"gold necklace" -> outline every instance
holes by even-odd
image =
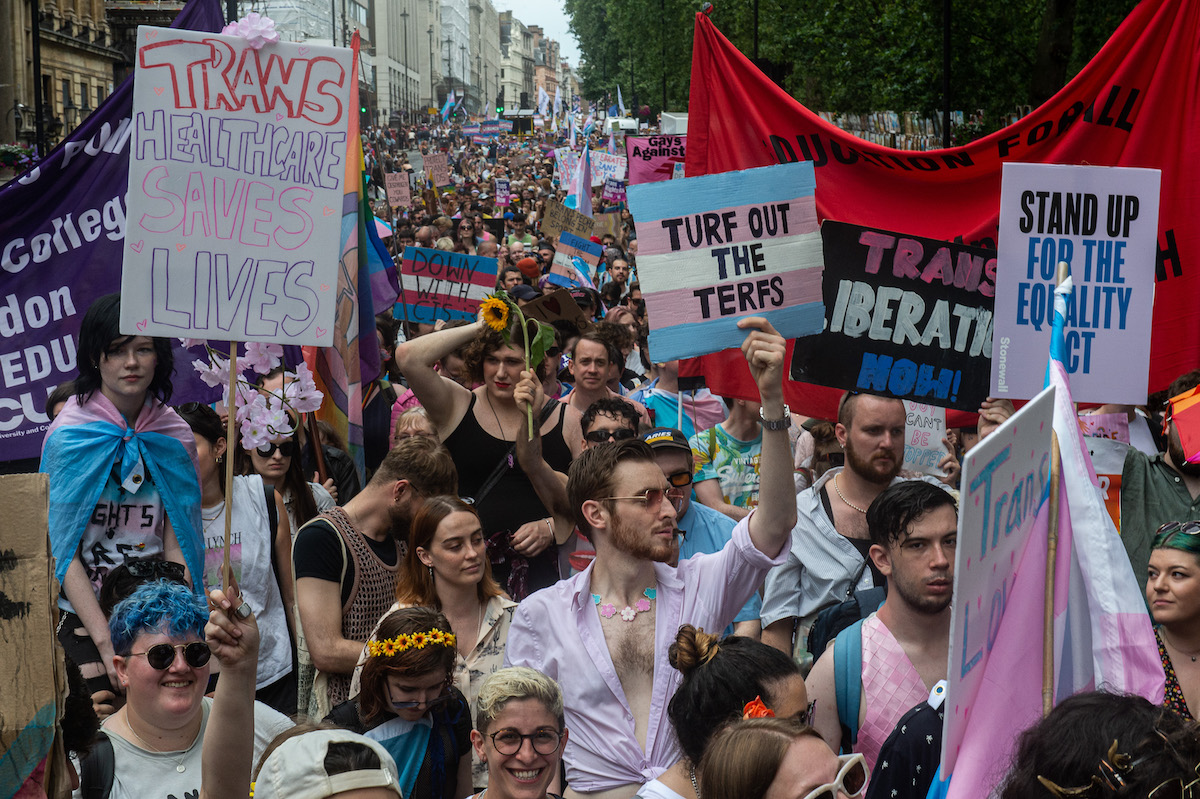
[[[163,754],[173,758],[172,753],[157,749],[144,740],[135,730],[127,716],[125,720],[126,727],[137,739],[142,744],[144,748],[155,754]],[[183,756],[177,761],[176,770],[179,773],[183,773],[187,770],[184,761],[195,742],[194,740],[192,745],[181,751]]]
[[[862,514],[866,514],[867,510],[859,507],[849,502],[840,490],[837,479],[839,475],[835,475],[832,482],[836,492],[842,502],[852,509]]]

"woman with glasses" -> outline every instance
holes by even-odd
[[[337,498],[337,488],[332,478],[326,480],[324,484],[310,481],[305,478],[300,450],[296,437],[280,438],[249,451],[239,448],[235,453],[235,470],[238,475],[260,475],[264,484],[273,487],[284,503],[291,536],[293,542],[300,527],[323,512],[335,507]]]
[[[516,603],[505,597],[492,576],[479,518],[474,508],[457,497],[439,496],[427,500],[411,522],[402,575],[397,581],[397,604],[388,612],[407,607],[422,606],[435,609],[445,615],[456,634],[454,685],[468,700],[472,717],[477,716],[477,703],[482,679],[502,668],[507,637]],[[473,767],[472,785],[480,791],[488,785],[488,772],[485,763],[476,756]],[[359,692],[357,682],[361,680],[361,664],[356,671],[356,684],[351,687],[352,698]]]
[[[558,799],[547,791],[557,780],[560,759],[568,738],[564,723],[563,697],[558,684],[550,678],[530,668],[512,667],[499,670],[484,681],[480,689],[479,704],[476,714],[477,729],[470,734],[478,759],[485,764],[490,775],[488,788],[473,799]]]
[[[297,672],[292,661],[293,637],[291,633],[294,597],[291,563],[291,535],[283,500],[256,475],[234,477],[232,503],[226,503],[223,461],[228,455],[225,428],[216,412],[204,404],[191,403],[179,408],[179,413],[190,426],[195,438],[201,488],[201,518],[206,549],[203,582],[209,590],[223,586],[225,523],[227,508],[232,507],[230,563],[234,579],[242,588],[242,593],[262,622],[255,698],[289,716],[297,710]]]
[[[834,754],[815,730],[794,719],[768,718],[748,718],[728,725],[713,737],[697,772],[704,799],[854,799],[863,795],[867,778],[865,760],[860,753],[840,757]]]
[[[464,215],[461,219],[456,220],[457,227],[456,244],[464,248],[465,253],[473,256],[477,254],[474,221],[468,216]]]
[[[77,390],[51,424],[43,446],[41,471],[49,475],[49,532],[57,578],[61,582],[59,639],[68,655],[78,664],[91,692],[108,691],[119,693],[107,620],[96,599],[108,570],[132,557],[165,559],[185,566],[196,583],[203,568],[194,440],[188,427],[167,404],[172,392],[173,355],[168,339],[120,334],[121,298],[116,293],[96,300],[83,316],[79,337]]]
[[[212,653],[222,656],[222,666],[238,670],[248,662],[227,637],[211,648],[204,635],[210,616],[203,600],[186,587],[163,579],[143,585],[114,608],[110,626],[115,671],[128,700],[124,706],[105,721],[102,730],[107,740],[96,745],[112,745],[114,764],[113,785],[109,795],[115,799],[140,799],[147,796],[198,796],[201,786],[203,740],[214,702],[204,696],[209,680]],[[292,725],[285,716],[260,703],[253,703],[254,754],[255,760],[275,736]],[[235,611],[239,633],[234,636],[248,643],[256,636],[249,605],[242,603]]]
[[[796,662],[778,650],[745,637],[731,636],[721,639],[689,625],[683,625],[668,652],[669,661],[682,675],[682,681],[669,703],[668,713],[684,757],[658,778],[644,785],[637,796],[643,799],[700,799],[698,784],[698,767],[710,739],[724,723],[742,718],[748,708],[758,708],[779,718],[807,723],[809,711],[803,677]]]
[[[360,695],[335,707],[326,720],[380,742],[397,763],[402,795],[443,799],[462,799],[471,794],[470,710],[464,695],[452,684],[457,655],[456,638],[444,614],[430,608],[413,607],[396,610],[386,615],[368,642],[366,659],[361,671]]]
[[[1200,707],[1200,613],[1200,521],[1168,522],[1159,528],[1152,543],[1146,588],[1146,598],[1156,627],[1155,631],[1166,680],[1166,691],[1164,705],[1189,720],[1193,720]]]

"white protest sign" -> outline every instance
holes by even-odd
[[[943,443],[946,431],[945,408],[904,399],[906,417],[904,468],[940,477],[945,473],[938,465],[947,455],[948,451]]]
[[[627,169],[627,157],[614,155],[602,150],[591,150],[591,187],[602,186],[607,178],[624,182]],[[565,186],[571,183],[578,165],[579,153],[568,147],[555,149],[554,153],[558,166],[560,184]]]
[[[982,679],[1001,620],[1011,608],[1009,593],[1019,560],[1029,538],[1049,480],[1054,388],[1047,388],[968,452],[962,468],[948,666],[947,708],[943,744],[943,768],[951,769],[982,685]],[[1041,629],[1029,630],[1030,656],[1040,660]],[[1024,607],[1042,602],[1042,597],[1019,597]]]
[[[123,262],[121,331],[128,334],[244,341],[271,341],[324,346],[332,345],[349,116],[355,107],[351,98],[352,54],[349,49],[276,42],[255,51],[243,38],[144,26],[138,28],[126,236]]]
[[[1070,263],[1075,290],[1066,315],[1066,363],[1075,400],[1085,402],[1143,404],[1146,398],[1158,232],[1160,171],[1150,169],[1005,163],[1003,169],[996,282],[991,395],[1018,400],[1036,395],[1044,383],[1045,357],[1029,358],[1029,354],[1049,351],[1056,264],[1061,260]]]

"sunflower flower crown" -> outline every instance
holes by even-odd
[[[409,649],[422,649],[428,646],[437,644],[454,648],[456,641],[455,635],[438,629],[433,629],[427,632],[420,632],[409,634],[400,634],[390,639],[369,641],[367,646],[369,655],[376,657],[381,656],[390,657]]]

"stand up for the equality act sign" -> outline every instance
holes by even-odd
[[[991,384],[992,396],[1029,399],[1043,387],[1053,312],[1056,264],[1068,262],[1076,289],[1066,310],[1066,360],[1075,401],[1142,405],[1146,400],[1158,231],[1160,171],[1149,169],[1009,163],[1003,166]]]
[[[811,161],[627,187],[627,199],[639,228],[639,277],[652,328],[649,340],[651,356],[657,362],[697,356],[740,345],[746,335],[736,322],[747,316],[765,316],[786,339],[821,332],[824,314],[821,289],[822,253],[815,206],[815,180]]]
[[[133,136],[122,282],[122,332],[149,335],[328,346],[332,344],[348,122],[351,105],[352,50],[277,42],[255,50],[243,38],[140,26],[138,30],[133,113]]]

